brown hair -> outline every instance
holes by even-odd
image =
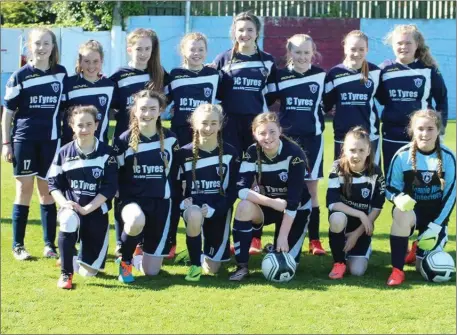
[[[135,44],[138,39],[146,37],[151,39],[152,45],[152,50],[150,59],[148,60],[147,71],[151,78],[148,87],[149,90],[160,91],[163,89],[164,83],[164,71],[160,59],[160,46],[158,37],[156,33],[151,29],[138,28],[133,31],[127,36],[127,46],[131,47]]]
[[[207,39],[205,35],[199,32],[192,32],[187,34],[181,39],[180,44],[180,54],[183,55],[185,46],[188,41],[203,41],[205,45],[206,51],[208,48],[208,44]],[[183,64],[187,64],[187,61],[183,56]]]
[[[384,43],[392,46],[394,34],[412,34],[413,37],[417,45],[417,49],[415,53],[414,57],[420,59],[426,66],[435,67],[439,67],[436,61],[431,54],[430,49],[425,43],[424,37],[415,24],[404,24],[402,25],[396,25],[393,30],[388,33],[384,39]]]
[[[189,121],[193,130],[193,137],[192,141],[193,145],[192,151],[193,155],[192,166],[192,180],[198,192],[198,187],[196,181],[196,167],[198,158],[199,140],[199,135],[198,130],[196,130],[195,122],[198,114],[203,113],[210,113],[214,112],[218,115],[221,128],[218,132],[217,137],[218,146],[219,150],[219,170],[220,182],[219,193],[224,196],[223,182],[224,178],[223,167],[223,146],[222,131],[222,127],[224,120],[224,116],[223,111],[221,106],[219,105],[205,103],[199,105],[192,113],[189,119]]]
[[[161,93],[156,91],[146,90],[142,90],[134,95],[134,102],[130,108],[130,114],[129,129],[131,132],[129,142],[129,146],[134,150],[132,151],[137,152],[139,143],[140,135],[139,123],[137,117],[135,116],[135,112],[138,107],[138,103],[139,99],[144,98],[156,99],[159,103],[160,112],[164,111],[167,105],[167,101],[165,96]],[[160,115],[156,122],[157,132],[159,136],[160,142],[160,149],[165,168],[168,168],[168,160],[165,153],[164,146],[164,134]],[[134,165],[137,166],[136,156],[134,156]]]
[[[344,47],[348,38],[353,36],[362,39],[366,42],[367,48],[368,50],[368,37],[366,34],[359,30],[352,30],[345,36],[342,42],[343,47]],[[369,74],[369,69],[368,62],[364,59],[361,70],[362,77],[361,82],[365,84],[368,80]]]
[[[28,36],[28,40],[27,43],[29,50],[31,50],[31,46],[32,40],[31,42],[32,35],[36,33],[49,34],[51,37],[53,48],[50,55],[49,60],[49,64],[51,72],[51,73],[55,73],[57,64],[59,64],[59,51],[57,43],[56,35],[50,29],[43,27],[36,27],[38,28],[34,28],[29,32]]]
[[[365,168],[369,177],[375,173],[374,152],[371,148],[370,134],[361,126],[357,126],[352,128],[346,133],[339,160],[339,171],[342,171],[344,183],[343,188],[343,193],[348,199],[351,195],[352,175],[349,163],[349,159],[345,155],[344,150],[346,143],[347,139],[352,136],[354,138],[358,140],[363,140],[368,146],[370,151],[370,155],[366,159],[365,164]]]
[[[442,128],[442,126],[440,114],[433,110],[429,109],[425,109],[416,111],[411,115],[410,120],[408,127],[408,132],[409,136],[413,139],[411,149],[411,161],[413,170],[416,174],[417,165],[416,156],[418,148],[416,141],[413,136],[414,134],[414,124],[417,119],[422,118],[426,118],[433,121],[437,129],[439,134]],[[441,185],[441,189],[444,190],[445,182],[443,175],[443,167],[442,154],[440,142],[440,138],[441,137],[437,136],[435,147],[437,155],[438,162],[437,167],[437,173],[440,180]],[[414,183],[417,184],[418,182],[415,177]]]
[[[307,41],[310,41],[312,45],[313,54],[312,61],[316,61],[316,58],[321,58],[321,54],[317,51],[317,48],[315,43],[311,36],[306,34],[295,34],[287,40],[286,44],[286,48],[288,52],[287,57],[287,65],[292,65],[292,60],[289,54],[292,50],[293,45],[299,45]]]
[[[89,40],[79,46],[78,55],[78,57],[75,68],[75,72],[78,74],[83,72],[82,70],[81,63],[83,56],[84,51],[89,51],[98,52],[100,56],[101,60],[102,63],[104,59],[104,54],[103,47],[101,43],[95,40]]]
[[[82,106],[84,105],[79,105],[74,107],[68,111],[68,123],[70,127],[74,125],[74,117],[77,115],[86,114],[84,113],[90,114],[93,118],[95,123],[98,123],[99,121],[97,118],[98,111],[96,107],[92,105],[88,105]],[[75,138],[75,135],[72,137]]]

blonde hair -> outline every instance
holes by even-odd
[[[51,38],[53,46],[49,59],[49,64],[51,72],[52,73],[56,72],[56,67],[59,62],[59,51],[57,43],[56,35],[50,29],[43,27],[36,27],[38,28],[34,28],[29,32],[28,37],[27,45],[29,50],[31,50],[32,37],[34,33],[48,34],[52,37]],[[32,58],[30,55],[30,59]]]
[[[210,113],[214,112],[218,115],[221,128],[218,132],[217,136],[217,140],[219,151],[219,171],[220,181],[219,194],[224,195],[225,193],[223,187],[224,174],[223,171],[223,156],[224,154],[223,149],[222,128],[224,120],[224,116],[223,111],[220,105],[205,103],[199,105],[192,113],[189,119],[189,122],[193,131],[193,136],[192,140],[193,146],[192,151],[193,155],[192,164],[192,180],[198,192],[198,187],[196,181],[196,167],[198,158],[199,140],[199,134],[196,125],[196,121],[199,114],[206,113]]]
[[[148,86],[148,90],[162,91],[164,84],[164,71],[160,59],[160,46],[158,37],[156,33],[151,29],[138,28],[133,31],[127,36],[127,46],[131,47],[135,44],[138,39],[143,38],[150,38],[152,43],[152,50],[150,59],[148,61],[147,67],[147,71],[150,76],[151,80]]]
[[[181,39],[180,44],[180,53],[182,56],[184,53],[184,49],[188,41],[203,41],[205,46],[206,51],[208,47],[207,37],[203,34],[199,32],[190,32],[192,33],[188,33]],[[183,65],[187,63],[187,61],[183,55]]]
[[[75,70],[76,73],[79,74],[83,72],[82,70],[81,63],[83,56],[84,51],[89,51],[98,52],[100,56],[101,60],[102,63],[104,59],[104,54],[103,47],[101,43],[95,40],[89,40],[79,46],[78,54],[78,58],[76,63]]]
[[[439,133],[441,132],[442,126],[440,114],[433,110],[429,109],[424,109],[416,111],[411,115],[410,120],[408,127],[408,135],[412,138],[411,157],[411,161],[413,170],[416,174],[417,168],[417,163],[416,158],[418,147],[416,141],[414,137],[414,124],[418,118],[425,118],[433,121]],[[437,136],[435,147],[437,155],[438,162],[437,167],[437,174],[440,180],[441,185],[441,189],[444,190],[445,182],[443,175],[443,167],[442,154],[440,142],[440,138],[441,137]],[[419,182],[415,179],[415,183]]]
[[[134,102],[130,108],[130,114],[129,129],[131,132],[129,142],[129,147],[131,147],[135,153],[138,151],[138,147],[140,138],[140,134],[139,123],[137,117],[135,116],[135,112],[138,107],[138,101],[142,98],[156,99],[159,103],[160,112],[164,111],[167,105],[166,97],[161,93],[156,91],[146,90],[142,90],[134,95]],[[165,153],[164,144],[164,134],[160,115],[156,122],[157,132],[159,136],[160,144],[160,149],[165,168],[168,168],[168,160]],[[137,163],[136,155],[134,155],[134,164],[136,167]]]
[[[415,53],[414,57],[420,60],[427,66],[434,67],[439,67],[436,61],[431,54],[430,49],[425,43],[424,37],[415,24],[404,24],[402,25],[396,25],[393,30],[388,33],[384,39],[384,43],[392,46],[394,34],[411,34],[415,41],[417,45],[417,49]]]
[[[359,30],[352,30],[345,36],[342,42],[343,47],[345,47],[346,42],[348,38],[353,36],[362,39],[366,42],[367,48],[368,50],[368,37],[366,34]],[[369,74],[369,69],[368,62],[364,59],[361,70],[362,77],[361,82],[365,84],[368,80]]]
[[[374,157],[374,153],[371,149],[371,145],[370,136],[368,132],[361,126],[357,126],[352,128],[346,133],[342,147],[339,159],[339,169],[342,173],[344,182],[343,189],[343,193],[348,199],[351,195],[352,177],[349,161],[345,154],[345,145],[347,145],[347,140],[351,137],[358,140],[363,140],[368,146],[370,151],[370,155],[366,159],[364,165],[368,176],[374,175],[375,170]]]
[[[289,54],[292,50],[292,46],[299,45],[305,42],[310,41],[312,45],[313,54],[312,61],[314,62],[317,58],[321,59],[321,55],[317,50],[317,48],[315,43],[311,36],[306,34],[296,34],[288,39],[287,38],[286,47],[287,52],[288,50],[287,59],[287,65],[293,65],[293,62]]]

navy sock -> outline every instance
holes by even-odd
[[[403,269],[405,262],[405,256],[407,252],[408,247],[408,243],[409,237],[405,237],[397,236],[390,235],[391,257],[392,266],[399,269],[399,270],[403,270]]]
[[[248,263],[249,257],[249,250],[252,237],[253,228],[252,227],[252,221],[240,221],[235,219],[232,230],[234,244],[235,250],[235,256],[237,263]]]
[[[346,263],[345,256],[345,254],[343,250],[345,245],[345,234],[344,229],[341,233],[337,233],[331,232],[329,229],[329,243],[334,261],[336,263]]]
[[[319,235],[320,215],[320,211],[319,207],[313,207],[311,212],[310,219],[308,226],[308,236],[310,241],[313,240],[319,240]]]
[[[123,231],[123,227],[124,225],[122,220],[120,211],[119,200],[116,196],[113,201],[114,203],[114,222],[116,237],[116,241],[118,244],[122,244],[121,238]]]
[[[192,265],[201,266],[201,257],[202,239],[201,234],[198,235],[194,237],[187,236],[186,234],[186,243],[188,251],[191,264]]]
[[[55,248],[55,243],[57,224],[57,210],[55,204],[51,204],[45,205],[41,204],[40,207],[42,227],[43,227],[43,238],[45,245],[50,247]]]
[[[60,253],[61,265],[61,269],[62,273],[70,274],[74,274],[73,261],[74,251],[78,233],[76,232],[69,233],[60,231],[58,239],[58,245]]]
[[[122,246],[121,250],[122,254],[122,261],[127,262],[131,262],[133,257],[133,254],[137,245],[140,240],[139,235],[135,236],[131,236],[129,235],[124,231],[123,231],[121,236]]]
[[[263,232],[263,225],[252,225],[252,238],[256,238],[261,239]]]
[[[29,210],[29,206],[14,204],[12,214],[13,238],[13,248],[17,246],[23,246],[24,242],[26,227],[27,223]]]

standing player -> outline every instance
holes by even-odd
[[[393,31],[389,33],[385,39],[386,44],[391,45],[396,58],[395,60],[386,60],[381,65],[381,78],[379,100],[384,106],[381,119],[383,139],[382,148],[384,173],[388,170],[389,165],[396,151],[411,140],[407,133],[407,128],[411,112],[421,109],[432,108],[432,98],[435,102],[435,110],[440,113],[443,124],[442,132],[447,125],[448,110],[447,91],[444,81],[435,61],[431,54],[422,34],[415,25],[397,25]]]
[[[286,68],[278,70],[276,84],[269,84],[268,100],[280,99],[281,105],[279,114],[281,125],[285,133],[300,145],[305,152],[308,159],[308,166],[305,176],[306,186],[311,195],[312,203],[312,211],[309,226],[309,252],[315,255],[321,255],[326,253],[319,239],[319,220],[320,214],[318,196],[318,180],[323,178],[323,135],[324,123],[321,105],[321,101],[324,88],[325,73],[323,69],[312,65],[313,59],[319,55],[314,42],[310,36],[305,34],[297,34],[288,39],[286,46],[289,61]]]
[[[114,139],[119,137],[129,126],[129,109],[134,100],[134,94],[146,88],[152,89],[158,91],[162,91],[167,74],[163,68],[160,61],[160,47],[158,37],[154,31],[150,29],[137,28],[127,36],[127,52],[131,59],[128,66],[121,68],[111,75],[110,79],[115,83],[114,95],[117,99],[117,103],[112,106],[116,111],[115,115],[116,123],[114,134]],[[114,202],[115,212],[115,223],[117,244],[115,252],[116,256],[120,256],[121,240],[121,236],[123,228],[120,224],[120,219],[116,197]]]
[[[408,244],[408,239],[417,228],[419,234],[417,246],[414,251],[414,261],[418,270],[421,261],[430,250],[443,250],[448,240],[448,221],[456,200],[456,189],[455,185],[456,173],[456,162],[455,155],[451,150],[440,143],[439,133],[442,129],[440,115],[432,110],[419,110],[412,115],[408,129],[408,134],[412,139],[411,143],[399,149],[395,155],[390,165],[386,180],[386,198],[394,204],[390,241],[393,271],[388,280],[386,285],[393,286],[399,285],[406,279],[403,270]]]
[[[78,263],[80,264],[79,273],[84,276],[95,276],[99,270],[104,268],[108,248],[109,234],[108,212],[111,206],[111,201],[117,190],[117,163],[110,146],[96,139],[95,133],[98,126],[97,109],[93,106],[77,106],[70,112],[68,123],[72,128],[75,135],[75,140],[62,147],[55,159],[48,174],[49,190],[52,196],[61,208],[59,212],[60,229],[59,236],[59,248],[61,255],[61,275],[56,286],[63,289],[71,289],[73,278],[73,258],[75,246],[79,235],[81,242]]]
[[[70,110],[75,106],[82,105],[93,105],[98,111],[97,118],[99,126],[95,134],[99,141],[108,143],[109,115],[109,110],[113,99],[114,83],[109,79],[103,76],[101,72],[104,56],[103,47],[98,41],[90,40],[79,46],[78,57],[75,70],[76,74],[68,78],[65,82],[65,93],[62,98],[65,103],[65,109]],[[62,144],[69,143],[73,138],[73,132],[68,123],[68,117],[64,116],[63,121]]]
[[[225,141],[233,145],[240,154],[245,151],[254,142],[250,128],[255,115],[268,111],[265,95],[268,91],[268,83],[273,83],[276,76],[276,67],[274,59],[271,55],[260,50],[257,42],[261,28],[260,19],[250,12],[243,12],[235,16],[231,28],[231,36],[234,43],[233,48],[218,55],[214,61],[217,69],[222,71],[222,78],[218,93],[218,97],[221,102],[227,120],[223,135]],[[251,246],[251,253],[260,253],[262,249],[261,242],[261,229],[255,229]]]
[[[238,197],[243,200],[237,206],[232,232],[235,248],[235,256],[237,263],[237,269],[231,274],[229,279],[233,281],[239,281],[248,276],[249,245],[252,237],[253,224],[260,225],[276,224],[274,243],[274,249],[278,251],[289,252],[298,263],[308,224],[311,208],[311,198],[305,187],[303,177],[305,173],[306,156],[299,146],[282,135],[279,121],[275,112],[269,112],[258,115],[253,121],[252,130],[256,143],[250,146],[244,156],[240,169],[240,176],[237,185],[239,190]],[[255,179],[259,192],[250,189]]]
[[[135,95],[134,102],[130,110],[130,119],[129,130],[125,131],[120,137],[115,139],[114,147],[120,167],[119,174],[119,209],[123,223],[122,239],[122,256],[118,258],[119,268],[119,281],[129,283],[135,281],[132,272],[132,260],[136,245],[143,239],[143,248],[142,269],[146,275],[156,275],[160,270],[164,256],[167,256],[171,248],[171,242],[168,237],[170,225],[172,206],[171,199],[174,195],[177,175],[177,168],[175,154],[179,147],[175,135],[170,131],[162,127],[160,115],[166,109],[166,97],[159,92],[147,90],[142,90]]]
[[[368,50],[368,37],[362,32],[358,30],[353,30],[347,34],[343,41],[345,58],[343,63],[337,65],[330,70],[326,78],[324,101],[326,113],[331,110],[335,105],[335,114],[333,119],[334,137],[334,154],[335,160],[340,157],[343,140],[347,132],[352,128],[356,126],[361,126],[369,132],[372,150],[374,154],[376,164],[380,164],[380,155],[378,147],[379,143],[379,117],[374,102],[375,95],[379,87],[380,75],[380,69],[375,65],[367,61],[366,57]]]
[[[2,119],[2,155],[5,161],[13,163],[14,173],[16,181],[16,195],[13,207],[12,219],[13,231],[13,254],[16,259],[21,260],[30,259],[30,255],[25,248],[24,240],[31,198],[33,193],[34,181],[36,176],[38,190],[45,247],[44,252],[45,257],[58,258],[55,245],[56,227],[56,208],[55,203],[49,192],[46,176],[54,157],[60,146],[60,126],[59,109],[64,79],[67,74],[65,68],[59,64],[59,55],[56,37],[52,31],[46,28],[35,28],[29,33],[28,46],[31,53],[31,60],[11,76],[6,85],[5,108]],[[13,130],[10,127],[14,116]]]
[[[380,213],[385,200],[384,194],[385,190],[385,181],[381,169],[374,162],[374,156],[371,146],[370,134],[360,126],[351,129],[345,136],[340,159],[334,162],[329,178],[327,193],[327,206],[329,210],[329,237],[331,249],[334,260],[334,265],[329,275],[330,279],[341,279],[345,275],[347,265],[351,274],[357,276],[362,276],[366,271],[371,251],[371,236],[374,230],[374,223]]]
[[[189,281],[199,281],[202,271],[201,255],[202,251],[202,234],[204,237],[203,253],[204,257],[203,266],[206,273],[217,273],[222,262],[230,260],[229,246],[230,226],[232,215],[232,208],[237,196],[236,185],[239,162],[238,156],[234,147],[227,143],[223,143],[222,138],[223,112],[220,105],[200,104],[193,113],[190,120],[193,131],[193,142],[181,148],[179,155],[180,179],[185,182],[185,199],[181,202],[182,216],[186,224],[186,242],[190,258],[191,266],[185,279]]]
[[[185,34],[180,43],[180,52],[183,58],[183,62],[182,67],[175,68],[170,73],[169,84],[166,86],[165,91],[169,100],[174,103],[174,112],[171,121],[171,129],[177,136],[180,147],[192,142],[192,130],[189,124],[188,120],[191,114],[197,106],[203,103],[214,103],[215,101],[219,79],[219,72],[210,66],[204,66],[208,48],[207,43],[207,38],[203,34],[196,32]]]

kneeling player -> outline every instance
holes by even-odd
[[[135,95],[134,103],[130,111],[130,119],[129,130],[125,131],[114,143],[114,147],[120,168],[119,173],[119,202],[121,217],[123,222],[122,243],[122,256],[118,258],[119,270],[119,281],[129,283],[135,281],[132,272],[132,261],[134,252],[138,242],[143,239],[142,271],[147,275],[157,275],[162,265],[163,258],[167,256],[171,248],[171,241],[168,237],[171,223],[172,202],[171,198],[175,192],[177,169],[174,154],[179,148],[175,135],[167,129],[163,129],[160,116],[166,107],[166,97],[157,91],[142,90]]]
[[[442,125],[439,115],[434,110],[421,110],[414,113],[410,121],[408,132],[412,139],[411,143],[399,149],[391,162],[387,176],[386,198],[395,204],[393,211],[393,221],[390,238],[392,263],[393,269],[386,285],[393,286],[400,285],[405,279],[403,268],[406,260],[417,263],[415,268],[419,269],[421,261],[429,251],[437,249],[442,251],[448,239],[448,226],[449,217],[455,204],[456,194],[455,184],[456,170],[456,162],[454,153],[448,148],[441,144],[439,136]],[[405,260],[408,246],[408,238],[413,234],[415,229],[419,230],[418,242],[414,243],[410,253]]]
[[[57,286],[64,289],[71,289],[74,269],[73,264],[74,249],[79,235],[81,244],[78,260],[80,265],[79,274],[86,276],[93,276],[104,267],[108,247],[109,233],[108,211],[111,205],[111,201],[117,190],[117,162],[113,156],[111,147],[102,142],[98,141],[94,135],[98,126],[97,117],[98,110],[92,106],[80,106],[73,109],[69,116],[69,124],[73,129],[76,139],[61,148],[49,171],[48,178],[50,193],[61,208],[59,215],[60,229],[58,240],[61,264],[61,275]]]
[[[223,112],[221,106],[209,104],[200,104],[192,114],[190,121],[193,132],[193,142],[181,148],[179,154],[180,178],[185,184],[184,199],[181,204],[182,216],[186,225],[186,242],[190,258],[191,266],[185,279],[189,281],[199,281],[202,271],[202,266],[205,273],[217,273],[222,262],[230,260],[229,247],[230,224],[232,216],[232,207],[236,199],[236,184],[239,167],[239,159],[235,148],[229,144],[222,141]],[[202,250],[202,233],[204,237],[203,254],[203,265],[201,260]]]
[[[374,162],[374,155],[370,145],[369,133],[360,127],[354,127],[346,134],[340,159],[334,162],[329,178],[329,183],[327,193],[327,206],[329,210],[329,241],[334,261],[333,267],[328,276],[332,279],[342,279],[345,273],[347,264],[352,275],[361,276],[365,273],[371,252],[371,238],[374,228],[374,223],[379,215],[385,200],[384,194],[385,190],[385,182],[380,168]]]
[[[276,112],[265,112],[255,117],[252,124],[252,132],[256,142],[248,148],[240,168],[240,177],[237,185],[239,190],[238,194],[241,201],[237,208],[233,228],[233,236],[237,269],[231,273],[229,280],[239,281],[248,276],[249,247],[252,236],[253,224],[257,227],[274,223],[276,224],[274,243],[274,249],[278,251],[289,252],[298,263],[308,224],[311,210],[311,199],[303,179],[306,167],[306,156],[300,147],[283,135]],[[251,190],[255,178],[257,183],[257,191]]]

